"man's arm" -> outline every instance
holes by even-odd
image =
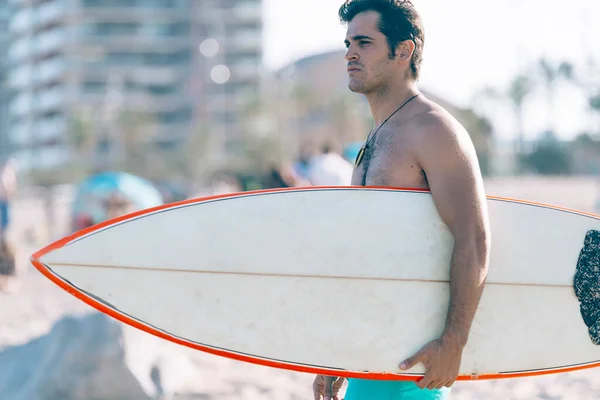
[[[418,132],[417,159],[427,178],[434,201],[441,217],[448,227],[455,239],[450,268],[450,301],[444,333],[440,339],[429,344],[418,353],[403,363],[401,369],[410,369],[419,362],[424,362],[427,371],[424,377],[418,384],[423,388],[439,388],[452,385],[458,376],[461,358],[482,293],[487,275],[490,245],[490,237],[487,206],[481,174],[475,150],[467,133],[455,122],[448,117],[437,113],[431,113],[424,116],[420,122]]]

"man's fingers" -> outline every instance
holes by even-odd
[[[440,385],[438,381],[434,380],[433,380],[425,387],[430,390],[437,389],[442,387],[442,385]]]
[[[442,386],[444,387],[451,388],[454,384],[456,380],[450,380],[452,381],[448,381]]]
[[[416,384],[420,389],[424,389],[427,388],[430,383],[432,383],[432,380],[429,374],[426,374],[425,376],[418,381],[417,380]]]
[[[425,360],[426,352],[426,348],[421,349],[421,350],[411,357],[407,359],[400,364],[400,369],[404,370],[408,370],[412,368],[418,364],[420,362],[424,362]]]

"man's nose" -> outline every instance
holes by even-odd
[[[358,55],[355,50],[351,47],[349,47],[346,53],[345,58],[345,59],[349,61],[352,60],[356,60],[358,59]]]

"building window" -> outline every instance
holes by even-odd
[[[177,0],[83,0],[83,5],[87,7],[137,7],[160,8],[174,8],[177,4]]]
[[[135,23],[117,23],[100,22],[89,24],[86,28],[86,33],[90,35],[108,36],[117,35],[127,35],[134,34],[139,30],[139,25]]]
[[[185,109],[177,110],[172,112],[158,113],[158,117],[161,122],[165,124],[181,123],[185,123],[190,121],[192,117],[192,113],[190,107]]]
[[[90,93],[101,93],[105,91],[106,87],[105,83],[103,82],[92,82],[88,81],[83,84],[83,88],[85,92]]]
[[[129,7],[133,7],[138,5],[138,0],[83,0],[83,5],[87,7],[122,7],[124,6]]]
[[[148,86],[146,89],[149,94],[156,95],[168,95],[175,94],[178,92],[178,88],[175,86],[170,86],[172,85],[168,86]]]

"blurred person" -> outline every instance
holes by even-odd
[[[242,185],[240,181],[236,176],[228,174],[224,174],[219,177],[213,181],[212,186],[212,194],[217,195],[224,194],[237,193],[242,191]]]
[[[136,211],[136,207],[127,197],[122,194],[118,192],[112,192],[105,201],[105,206],[106,210],[107,220],[109,220],[123,216]]]
[[[16,273],[16,260],[14,248],[11,245],[6,234],[0,233],[0,275],[5,276],[14,276]]]
[[[309,143],[306,143],[301,147],[297,161],[294,163],[293,167],[296,174],[301,178],[308,181],[308,168],[309,170],[311,160],[314,156],[313,146]]]
[[[297,187],[308,186],[310,185],[309,181],[298,175],[292,166],[286,165],[272,165],[266,177],[265,188],[268,189],[275,189]]]
[[[95,223],[91,215],[82,213],[80,213],[74,217],[72,227],[72,231],[74,232],[88,228],[93,226]]]
[[[303,155],[301,155],[293,167],[296,174],[303,179],[308,180],[308,171],[310,164],[310,158]]]
[[[10,222],[10,205],[13,197],[16,191],[17,182],[16,173],[16,167],[13,160],[9,158],[2,166],[0,170],[0,235],[8,229]]]
[[[351,184],[353,169],[352,164],[337,153],[333,152],[329,144],[325,144],[322,148],[322,153],[311,160],[308,166],[307,173],[307,177],[311,184],[315,186],[347,186]]]
[[[480,169],[473,144],[468,133],[447,111],[421,94],[417,86],[422,60],[424,41],[424,30],[420,15],[409,0],[348,0],[339,8],[339,18],[347,25],[346,56],[350,91],[364,95],[368,101],[375,124],[356,158],[352,181],[355,186],[381,186],[429,190],[441,217],[454,237],[454,246],[450,263],[450,296],[444,331],[439,338],[427,344],[414,355],[405,360],[399,360],[398,371],[406,371],[421,363],[425,366],[425,375],[418,381],[383,381],[349,378],[344,400],[435,400],[449,399],[450,390],[458,376],[463,352],[486,280],[489,260],[490,238],[486,198]],[[331,396],[324,386],[314,384],[315,398]],[[411,321],[406,321],[406,329],[411,329]],[[316,376],[315,382],[322,380],[324,376]],[[360,243],[360,230],[356,242]]]

